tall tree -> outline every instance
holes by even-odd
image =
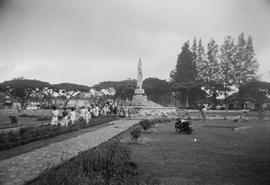
[[[204,82],[204,89],[208,96],[212,102],[212,103],[217,104],[216,97],[218,96],[220,88],[219,82],[220,80],[220,76],[219,72],[220,72],[219,66],[218,55],[218,46],[215,41],[211,39],[207,46],[207,52],[205,55],[204,50],[200,39],[198,46],[196,61],[197,59],[197,62],[198,78]]]
[[[225,99],[224,98],[225,104],[227,104],[227,98],[228,94],[229,86],[234,84],[234,79],[233,81],[234,73],[233,65],[235,51],[235,47],[234,40],[231,36],[226,36],[223,43],[221,46],[220,51],[220,75],[221,81],[223,84],[223,92]]]
[[[174,71],[172,71],[170,75],[174,82],[179,83],[183,81],[185,81],[184,82],[195,81],[197,76],[196,71],[194,64],[193,55],[189,48],[189,45],[186,41],[182,47],[182,50],[180,54],[178,56],[176,68]]]
[[[245,84],[255,78],[256,73],[258,69],[258,63],[256,59],[255,58],[255,53],[254,51],[252,37],[248,36],[247,42],[245,39],[244,33],[241,33],[238,37],[236,47],[235,45],[235,50],[234,59],[232,62],[234,72],[234,76],[233,80],[234,80],[236,86],[239,87],[244,84]]]
[[[190,91],[199,87],[199,85],[196,79],[197,79],[197,75],[195,66],[194,61],[194,56],[192,52],[190,51],[188,42],[185,42],[183,46],[182,45],[182,50],[180,54],[178,56],[176,68],[171,72],[170,76],[175,85],[175,89],[180,91],[181,95],[181,99],[185,101],[185,106],[189,108],[189,102],[195,101],[195,99],[190,99],[189,96]]]
[[[168,105],[172,102],[171,101],[172,86],[171,82],[167,82],[166,80],[161,80],[157,78],[146,78],[143,83],[143,88],[144,88],[147,95],[148,99],[163,105]]]
[[[214,40],[213,39],[208,43],[207,48],[207,61],[204,78],[203,78],[206,83],[208,83],[214,81],[219,81],[219,69],[218,54],[218,50],[219,52],[218,46]]]
[[[204,78],[205,67],[207,64],[205,50],[202,43],[202,42],[201,38],[198,43],[196,54],[195,63],[196,64],[197,76],[198,80],[203,80]]]
[[[221,79],[226,86],[234,84],[233,83],[233,79],[234,73],[233,64],[235,52],[235,47],[233,38],[230,36],[226,36],[224,42],[221,46],[220,51],[220,75]]]
[[[191,49],[191,51],[193,55],[193,59],[195,64],[196,64],[196,61],[195,61],[197,54],[198,46],[197,42],[196,37],[194,37]]]

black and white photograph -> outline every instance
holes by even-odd
[[[0,0],[0,185],[270,185],[270,0]]]

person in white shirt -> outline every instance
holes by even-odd
[[[98,105],[96,105],[94,111],[95,118],[96,117],[100,116],[99,115],[99,113],[100,109]]]
[[[76,119],[76,113],[74,107],[72,107],[71,110],[70,114],[70,118],[71,124],[74,124]]]
[[[86,108],[85,117],[86,122],[88,125],[91,118],[91,111],[90,106],[87,110]]]
[[[58,123],[58,116],[59,112],[56,108],[56,106],[53,106],[52,109],[52,116],[51,123],[49,124],[53,125],[57,125]]]
[[[207,109],[206,105],[203,105],[202,109],[201,110],[201,114],[203,122],[204,123],[206,123],[206,115]]]

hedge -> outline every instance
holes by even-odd
[[[122,144],[117,140],[114,139],[98,147],[81,153],[77,156],[66,162],[60,165],[46,170],[45,172],[34,179],[25,183],[25,185],[87,185],[154,185],[160,185],[160,180],[156,179],[153,175],[147,174],[138,174],[137,164],[131,160],[131,152],[127,145]]]
[[[50,125],[46,126],[34,127],[27,127],[19,128],[21,129],[15,131],[1,132],[0,135],[0,151],[12,148],[17,146],[26,144],[35,141],[48,138],[62,134],[74,131],[80,129],[86,128],[101,124],[112,121],[117,119],[117,117],[115,116],[101,116],[103,117],[94,118],[90,120],[89,124],[84,123],[86,122],[79,121],[74,124],[67,127],[55,126]]]

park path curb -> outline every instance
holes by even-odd
[[[235,131],[244,130],[252,128],[251,126],[243,126],[241,127],[237,127],[233,129]]]
[[[20,185],[27,181],[32,179],[37,176],[43,171],[47,168],[60,164],[64,161],[68,160],[76,155],[80,152],[93,148],[107,141],[123,132],[127,130],[133,126],[139,123],[140,120],[122,120],[112,124],[94,131],[83,134],[73,138],[51,144],[45,147],[26,153],[4,160],[0,161],[0,185]]]

